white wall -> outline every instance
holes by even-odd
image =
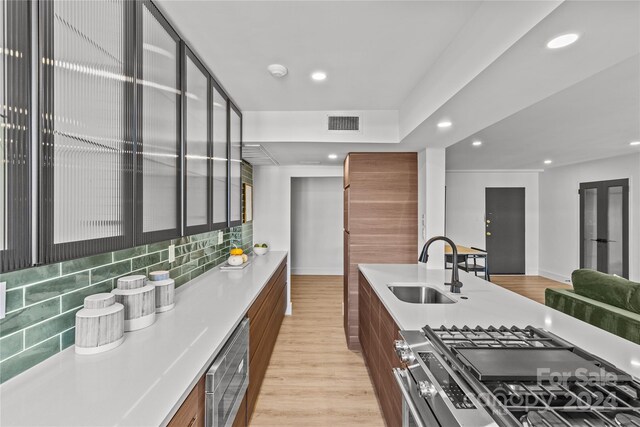
[[[578,191],[580,183],[606,180],[630,178],[630,215],[630,280],[640,281],[640,154],[630,155],[550,169],[540,175],[540,274],[556,280],[569,280],[572,271],[580,266],[579,246],[579,196]]]
[[[254,168],[254,242],[267,242],[272,250],[281,250],[289,252],[288,269],[288,293],[289,307],[287,313],[291,314],[290,272],[291,266],[290,254],[291,248],[291,179],[297,177],[343,177],[343,165],[338,166],[258,166]]]
[[[248,143],[277,142],[340,142],[393,143],[399,143],[398,128],[398,110],[378,110],[358,111],[243,111],[243,142]],[[331,132],[327,130],[327,115],[351,115],[360,116],[360,132]]]
[[[539,172],[474,172],[452,171],[446,173],[446,233],[456,243],[463,246],[486,248],[485,229],[485,187],[525,187],[525,250],[526,262],[525,269],[527,275],[537,275],[539,270]]]
[[[425,243],[431,237],[445,234],[445,212],[446,150],[442,148],[429,148],[418,153],[418,254],[420,254]],[[427,267],[433,269],[444,268],[444,243],[437,242],[429,249],[430,259]]]
[[[343,275],[343,269],[343,177],[310,177],[308,178],[291,178],[291,273],[305,275]]]

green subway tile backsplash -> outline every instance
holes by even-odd
[[[132,271],[131,264],[131,260],[126,260],[115,263],[102,266],[91,270],[91,284],[101,282],[110,278],[120,277],[129,273]]]
[[[23,331],[19,332],[0,339],[0,361],[1,361],[18,353],[23,350]]]
[[[29,368],[47,359],[60,351],[60,338],[57,336],[38,344],[0,363],[0,383],[5,381],[15,376]]]
[[[25,287],[25,303],[28,305],[64,294],[88,286],[90,283],[89,279],[90,275],[89,271],[78,272],[78,273],[69,275],[38,283],[33,285],[29,285]]]
[[[74,327],[75,323],[75,315],[79,308],[68,311],[58,316],[49,319],[34,326],[30,327],[25,330],[25,347],[28,348],[40,342],[55,336],[70,328]]]
[[[0,321],[0,338],[23,329],[59,314],[60,312],[60,298],[56,298],[34,304],[6,314],[6,317]]]
[[[83,306],[85,297],[91,295],[98,293],[109,293],[113,288],[113,278],[108,280],[70,293],[65,294],[61,296],[61,308],[63,313],[71,309]]]
[[[253,225],[249,223],[229,229],[223,229],[223,243],[217,244],[219,231],[214,231],[58,263],[21,270],[0,275],[0,281],[7,281],[7,316],[0,321],[0,384],[64,349],[73,345],[75,338],[75,313],[82,307],[85,297],[92,294],[112,291],[116,278],[134,273],[148,275],[149,271],[168,270],[179,287],[225,261],[230,247],[237,245],[249,252],[253,245]],[[252,184],[252,167],[243,163],[242,177],[244,182]],[[172,244],[176,245],[176,261],[168,263],[168,246]]]
[[[14,311],[18,309],[23,307],[24,303],[24,290],[25,289],[21,288],[11,290],[6,293],[6,311],[9,312]]]
[[[65,275],[66,274],[80,271],[85,270],[107,264],[112,262],[113,258],[112,253],[107,253],[101,254],[84,258],[67,261],[61,263],[61,274]]]
[[[26,284],[33,283],[52,278],[60,275],[60,264],[53,264],[44,266],[31,268],[8,273],[2,274],[0,281],[3,281],[7,283],[7,289],[15,288]]]

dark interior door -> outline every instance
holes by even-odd
[[[485,223],[486,231],[486,248],[490,260],[491,274],[525,274],[525,188],[486,188],[485,192],[486,206]]]
[[[628,278],[629,266],[629,179],[581,183],[580,188],[580,267],[591,269]]]

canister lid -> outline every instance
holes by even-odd
[[[164,270],[159,270],[161,271],[157,271],[151,272],[149,273],[149,277],[151,281],[157,281],[166,280],[170,278],[169,272]]]
[[[97,309],[109,307],[115,303],[115,295],[108,293],[98,293],[85,297],[84,302],[84,308],[91,309]]]
[[[117,282],[117,288],[125,290],[137,289],[145,286],[147,280],[146,276],[142,275],[130,275],[132,276],[127,276],[119,278]]]

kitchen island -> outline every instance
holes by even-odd
[[[175,309],[158,315],[153,326],[126,334],[124,343],[109,352],[93,355],[77,355],[71,347],[37,365],[0,386],[0,426],[154,426],[167,425],[199,381],[236,327],[252,308],[278,271],[286,271],[286,252],[271,252],[263,256],[252,257],[252,264],[240,271],[221,271],[218,267],[205,273],[178,289],[175,298]],[[197,425],[203,425],[204,420],[198,419]]]
[[[529,325],[545,329],[574,344],[610,362],[633,376],[640,378],[640,346],[630,341],[624,339],[491,283],[464,272],[460,271],[460,279],[464,284],[460,294],[452,294],[444,284],[450,281],[452,271],[427,269],[424,264],[410,264],[395,265],[368,264],[360,266],[360,270],[400,329],[405,330],[419,330],[426,325],[433,327],[448,326],[511,326],[515,325],[522,327]],[[387,288],[389,284],[424,285],[432,286],[457,302],[450,304],[414,304],[401,301]]]
[[[621,381],[628,377],[625,373],[640,377],[640,346],[467,273],[460,273],[460,279],[464,284],[460,293],[451,293],[445,283],[451,280],[451,271],[427,269],[424,264],[391,265],[361,264],[359,268],[359,338],[370,377],[387,425],[402,425],[415,422],[419,425],[495,425],[476,398],[503,389],[505,382],[493,383],[494,391],[490,391],[478,382],[487,365],[493,366],[491,373],[515,387],[524,387],[522,381],[531,381],[531,370],[518,374],[510,384],[502,369],[525,369],[533,363],[536,370],[552,366],[539,357],[564,357],[571,360],[569,365],[556,365],[554,373],[583,362],[597,371],[600,365],[609,372],[618,372]],[[520,408],[516,404],[494,410],[493,417],[503,425],[521,425],[522,418],[541,416],[540,408]],[[510,352],[507,359],[498,363],[501,348],[519,350],[532,345],[525,342],[542,337],[545,347],[561,347],[570,353],[540,353],[537,348],[534,353]],[[474,354],[481,358],[472,363],[453,352],[443,339],[465,341],[461,346],[483,352]],[[575,405],[567,409],[569,416],[584,416],[590,422],[599,417],[588,411],[578,414],[582,407]],[[474,392],[459,388],[465,382],[459,378],[469,372],[478,372],[466,379],[474,386]],[[571,405],[579,395],[554,396],[555,402]],[[595,386],[588,392],[590,400],[606,389]],[[601,358],[599,365],[588,365],[592,359],[588,352]],[[639,396],[638,383],[623,383],[630,390],[636,389]],[[538,387],[538,379],[527,386],[528,393]],[[511,398],[523,395],[520,391],[512,393]],[[555,424],[554,415],[546,414]],[[422,359],[423,365],[411,362]],[[555,392],[562,394],[565,389],[559,388]],[[465,330],[464,334],[457,334],[458,329]],[[515,329],[494,329],[502,326]],[[577,354],[587,354],[583,360]],[[625,410],[637,412],[627,406]],[[558,339],[544,331],[557,335]],[[483,384],[491,380],[483,378]],[[607,398],[615,399],[615,393]],[[467,328],[477,328],[472,332]]]

